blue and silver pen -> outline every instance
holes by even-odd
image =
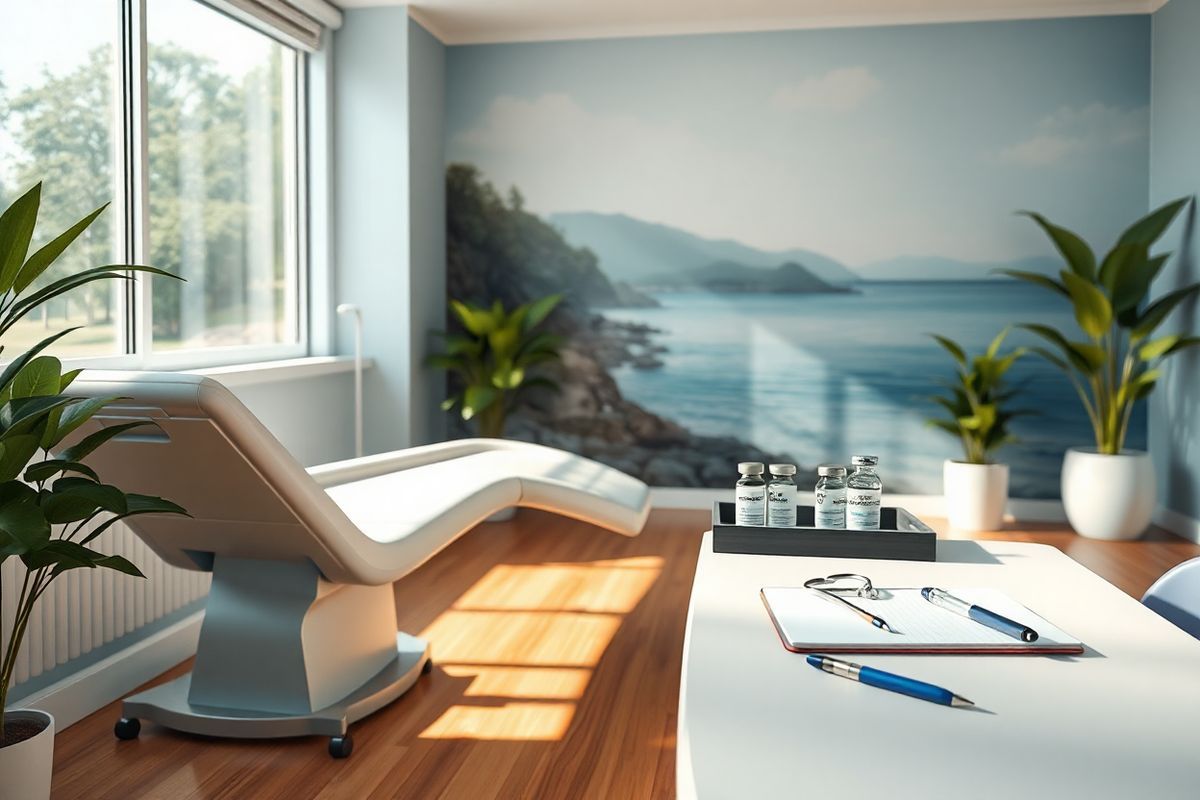
[[[814,667],[834,675],[857,681],[868,685],[935,703],[956,707],[968,707],[975,706],[973,702],[940,687],[873,668],[820,655],[809,654],[806,661]]]
[[[1002,633],[1027,643],[1036,642],[1039,633],[1025,625],[984,608],[956,597],[941,589],[926,587],[920,590],[924,598],[939,607],[973,620]]]

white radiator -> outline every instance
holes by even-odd
[[[207,594],[211,577],[208,573],[180,569],[167,565],[124,525],[117,524],[88,545],[101,552],[125,556],[141,569],[147,578],[137,578],[105,569],[76,569],[58,578],[42,596],[31,618],[23,646],[18,656],[13,681],[14,689],[47,671],[85,655],[91,651],[157,620]],[[0,569],[3,642],[7,642],[14,620],[16,603],[25,570],[18,558],[8,558]]]

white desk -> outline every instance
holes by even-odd
[[[906,798],[1199,798],[1200,789],[1200,644],[1052,546],[999,542],[940,541],[938,563],[713,554],[710,533],[703,538],[687,623],[679,711],[677,775],[679,797],[707,800],[789,797]],[[999,588],[1083,641],[1089,649],[1082,657],[976,656],[842,656],[941,685],[975,701],[982,711],[953,709],[890,693],[820,672],[782,647],[757,593],[763,585],[801,585],[807,578],[851,571],[869,576],[877,586],[983,586]]]

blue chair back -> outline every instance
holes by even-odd
[[[1151,586],[1142,599],[1143,604],[1194,637],[1200,640],[1200,556],[1178,565],[1164,574]]]

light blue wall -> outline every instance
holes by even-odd
[[[403,6],[349,10],[335,38],[334,57],[335,133],[334,154],[336,242],[334,267],[337,303],[356,303],[364,312],[364,354],[376,362],[365,382],[365,450],[370,453],[392,450],[431,440],[442,421],[432,375],[421,366],[429,329],[441,327],[445,291],[444,198],[442,162],[443,45],[411,19]],[[344,321],[339,327],[338,350],[346,354],[352,347],[351,330]]]
[[[1200,192],[1200,55],[1200,0],[1172,0],[1152,17],[1152,85],[1150,174],[1150,203],[1152,207],[1176,197]],[[1149,440],[1160,480],[1160,499],[1167,508],[1194,518],[1200,517],[1200,363],[1200,352],[1193,350],[1175,358],[1151,400]],[[1176,223],[1164,244],[1177,253],[1154,286],[1157,294],[1200,280],[1199,251],[1195,237],[1196,211],[1193,205],[1185,219]],[[1198,333],[1195,303],[1175,313],[1163,332]]]
[[[409,370],[407,340],[409,309],[406,277],[408,218],[407,10],[399,6],[348,11],[334,39],[335,260],[334,264],[336,303],[354,303],[364,311],[364,355],[375,360],[376,367],[365,380],[365,448],[369,454],[407,446],[407,435],[401,422],[410,414],[406,382]],[[353,343],[347,324],[339,325],[338,350],[349,353]]]
[[[408,43],[410,226],[410,290],[414,299],[410,324],[410,360],[414,390],[411,397],[410,440],[414,445],[441,440],[445,432],[445,415],[439,407],[445,396],[445,382],[440,373],[433,373],[421,366],[421,360],[429,350],[430,331],[443,329],[445,325],[444,301],[446,294],[446,233],[444,168],[445,46],[410,17]]]

